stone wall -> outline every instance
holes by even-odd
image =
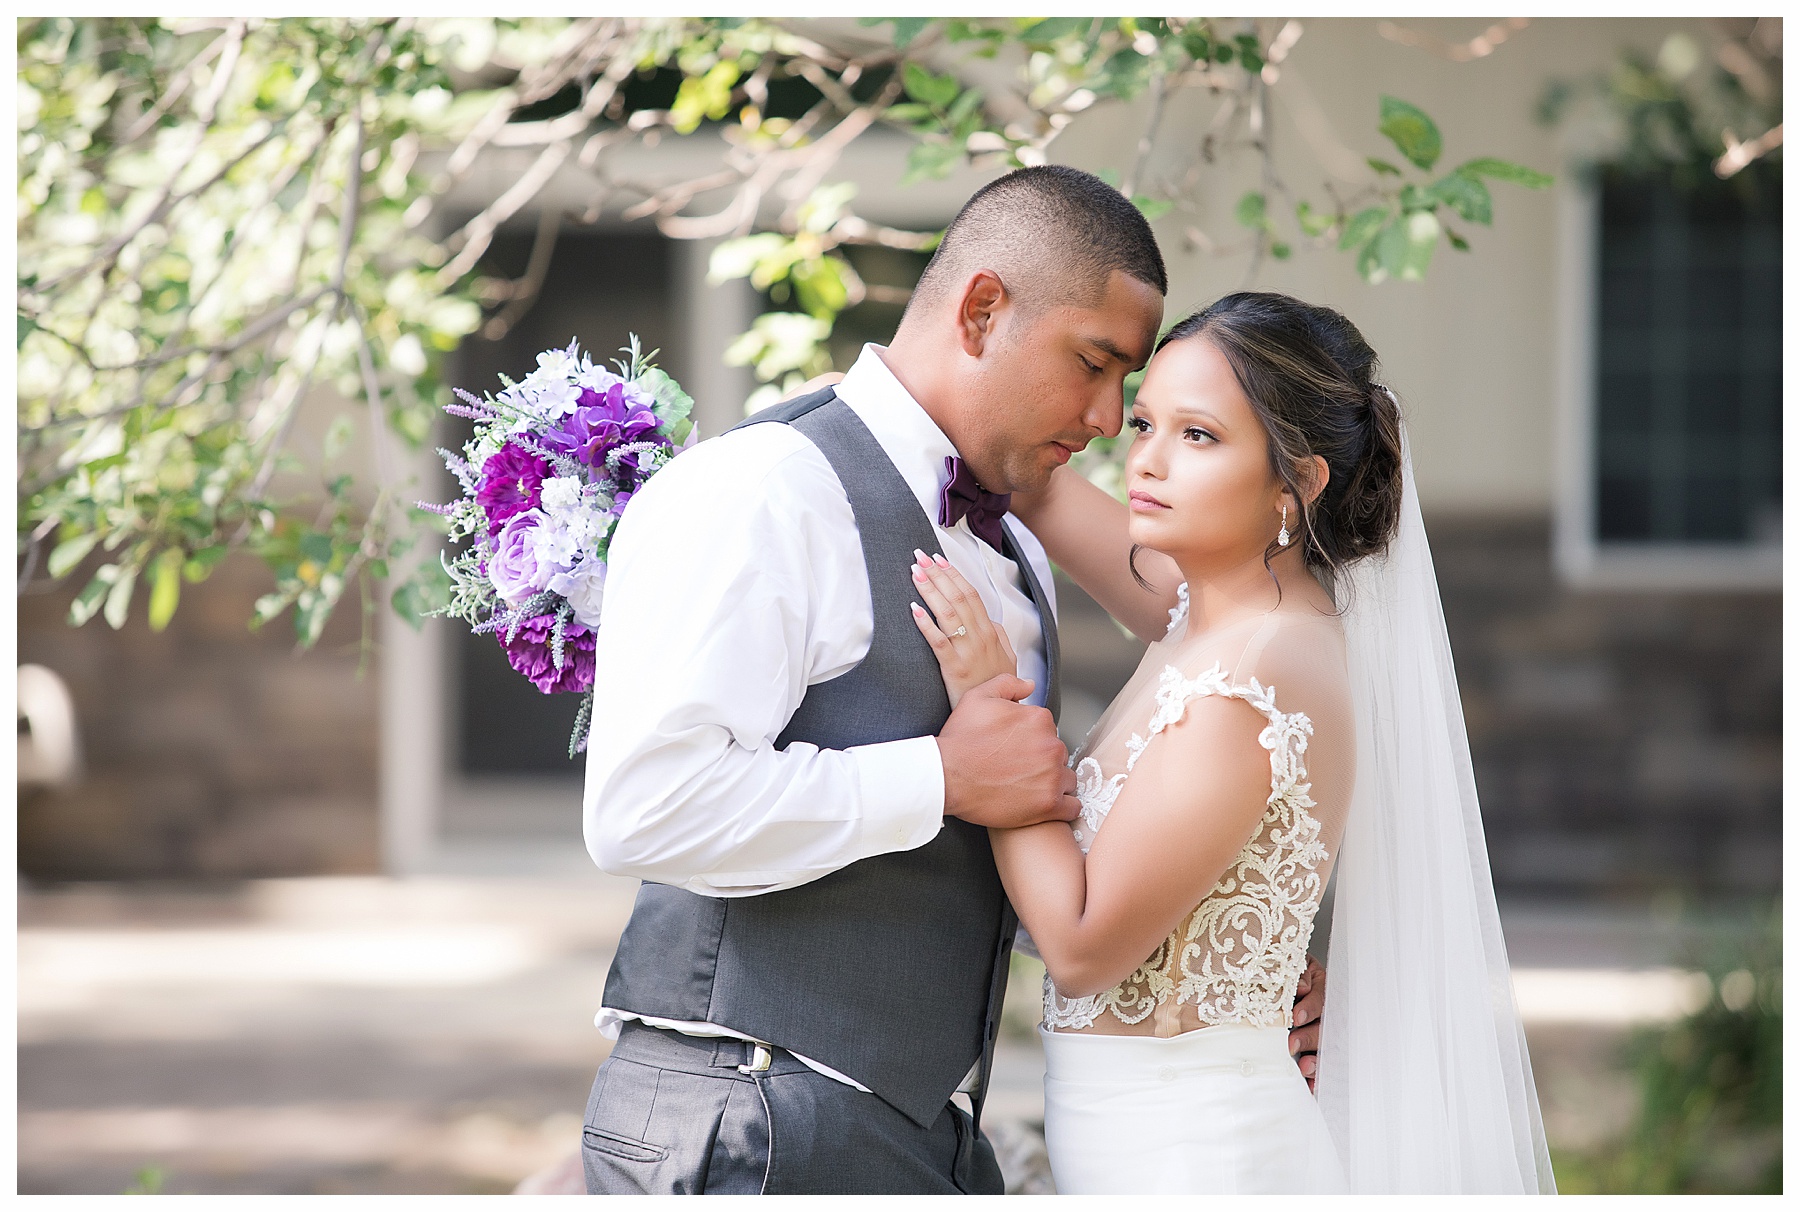
[[[114,633],[101,619],[75,630],[65,622],[69,600],[89,573],[79,572],[69,587],[19,598],[19,661],[49,666],[67,682],[74,699],[85,765],[82,782],[65,791],[27,791],[19,803],[19,861],[22,874],[41,878],[237,877],[378,871],[378,682],[374,660],[359,678],[360,609],[354,600],[341,607],[313,652],[296,655],[291,621],[285,617],[254,633],[247,626],[255,599],[272,587],[272,576],[251,557],[234,557],[200,585],[185,585],[180,608],[166,631],[152,634],[144,620],[141,593],[126,628]]]
[[[1626,891],[1673,887],[1718,893],[1776,892],[1781,883],[1781,599],[1778,593],[1592,593],[1571,591],[1558,582],[1551,565],[1548,521],[1539,519],[1430,520],[1433,550],[1464,704],[1496,883],[1510,889]]]

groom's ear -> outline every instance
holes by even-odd
[[[994,337],[999,314],[1010,300],[1006,286],[994,271],[982,268],[973,274],[961,292],[955,318],[959,343],[966,354],[979,359]]]

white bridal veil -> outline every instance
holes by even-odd
[[[1337,865],[1317,1095],[1354,1193],[1553,1193],[1554,1182],[1498,916],[1455,673],[1407,451],[1399,532],[1386,554],[1351,566],[1344,622],[1357,720],[1358,762],[1354,794]]]

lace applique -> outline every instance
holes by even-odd
[[[1178,605],[1169,611],[1169,622],[1165,632],[1165,640],[1178,624],[1186,618],[1189,610],[1189,587],[1187,582],[1183,582],[1178,588]]]
[[[1207,896],[1127,979],[1104,993],[1071,999],[1060,997],[1047,973],[1044,982],[1044,1023],[1053,1029],[1088,1028],[1105,1012],[1127,1025],[1142,1022],[1159,1005],[1173,997],[1177,1005],[1192,1003],[1203,1025],[1241,1022],[1256,1026],[1290,1026],[1290,1009],[1323,887],[1318,868],[1330,857],[1321,839],[1322,825],[1307,810],[1313,807],[1304,759],[1313,724],[1303,713],[1284,714],[1276,708],[1274,690],[1254,680],[1232,687],[1221,666],[1217,665],[1189,681],[1174,666],[1163,669],[1147,734],[1128,738],[1126,771],[1107,779],[1095,759],[1084,758],[1077,768],[1077,794],[1082,804],[1078,842],[1085,853],[1149,741],[1182,718],[1188,701],[1208,694],[1243,699],[1269,721],[1257,739],[1270,754],[1271,792],[1259,828]]]

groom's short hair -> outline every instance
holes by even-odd
[[[1020,168],[987,184],[973,195],[954,218],[915,289],[913,299],[928,305],[961,286],[976,269],[988,268],[999,275],[1018,306],[1029,312],[1056,303],[1091,304],[1103,294],[1112,271],[1121,272],[1167,295],[1167,271],[1150,226],[1138,208],[1118,190],[1092,174],[1059,164]]]

